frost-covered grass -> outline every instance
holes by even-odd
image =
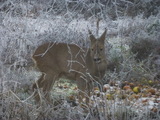
[[[36,5],[36,2],[30,3],[26,3],[21,1],[7,0],[5,4],[0,5],[0,8],[9,5],[9,6],[0,11],[0,119],[5,120],[14,120],[19,119],[30,120],[45,120],[43,119],[52,120],[71,120],[69,119],[78,120],[90,120],[88,119],[97,120],[151,120],[156,120],[160,119],[160,107],[158,107],[158,112],[151,112],[149,108],[145,107],[145,109],[139,110],[139,105],[144,98],[133,101],[116,99],[110,100],[104,95],[112,92],[112,90],[107,93],[101,93],[99,97],[93,99],[93,103],[87,110],[83,109],[81,105],[77,105],[74,101],[77,97],[76,86],[72,86],[69,82],[55,84],[52,93],[54,104],[49,106],[45,101],[43,106],[38,106],[36,105],[32,96],[33,92],[31,90],[32,83],[40,76],[39,72],[35,70],[33,62],[31,58],[33,52],[37,46],[45,42],[52,41],[71,43],[75,43],[83,47],[87,47],[89,43],[87,39],[88,35],[88,27],[96,36],[96,23],[97,19],[94,15],[88,19],[84,19],[79,13],[76,19],[76,12],[68,10],[66,14],[55,14],[56,9],[48,3],[41,2]],[[130,51],[131,40],[137,41],[143,38],[155,41],[159,40],[159,22],[159,15],[155,16],[152,16],[145,20],[141,15],[134,18],[124,17],[118,17],[118,19],[114,21],[108,18],[100,20],[99,33],[100,35],[106,27],[108,31],[107,37],[108,43],[106,44],[108,59],[113,62],[115,71],[107,71],[105,76],[104,83],[111,81],[120,81],[120,82],[133,80],[132,82],[141,81],[144,76],[148,80],[152,80],[159,69],[153,70],[142,61],[138,63],[134,60],[134,56]],[[57,6],[62,4],[61,1],[57,1]],[[37,11],[31,10],[36,6]],[[52,7],[48,12],[47,7]],[[61,11],[62,7],[58,7],[59,11]],[[86,3],[82,2],[84,6],[85,7]],[[158,85],[157,91],[160,89]],[[141,82],[145,84],[147,83]]]

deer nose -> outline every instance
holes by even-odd
[[[99,58],[94,58],[94,60],[97,64],[98,63],[102,60]]]

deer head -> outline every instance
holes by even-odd
[[[106,59],[104,57],[105,55],[105,48],[104,44],[106,33],[106,29],[104,32],[98,39],[95,38],[93,34],[92,34],[90,30],[89,31],[89,37],[91,42],[90,47],[90,56],[94,59],[91,59],[95,62],[93,63],[99,64]]]

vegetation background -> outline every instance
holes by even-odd
[[[60,102],[52,106],[46,105],[37,108],[32,97],[31,84],[37,80],[40,74],[35,70],[31,56],[37,46],[48,41],[71,43],[75,43],[83,47],[87,47],[89,43],[88,38],[88,27],[98,37],[104,30],[106,28],[108,29],[106,47],[107,58],[109,62],[107,71],[104,80],[103,79],[104,84],[120,83],[120,86],[127,82],[137,84],[147,85],[149,88],[155,88],[158,98],[160,95],[160,87],[159,83],[160,79],[160,0],[0,0],[0,120],[7,120],[65,120],[116,120],[160,120],[160,99],[157,103],[156,112],[150,111],[149,107],[140,112],[131,105],[122,104],[118,106],[116,101],[105,100],[103,108],[98,103],[98,109],[96,105],[86,113],[80,106],[74,106],[68,102],[67,98],[61,97],[65,94],[73,91],[65,91],[61,92],[62,96],[55,95],[55,100]],[[98,19],[100,21],[98,30],[96,25]],[[64,79],[62,84],[69,86]],[[56,93],[58,94],[60,90]]]

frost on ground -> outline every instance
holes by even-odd
[[[140,15],[133,18],[129,17],[118,17],[115,21],[108,18],[100,20],[98,35],[97,34],[97,18],[93,17],[86,19],[82,17],[72,18],[66,16],[70,14],[68,10],[66,15],[51,15],[48,13],[37,7],[38,12],[34,16],[34,12],[29,11],[29,14],[25,15],[27,9],[31,10],[33,6],[31,5],[26,6],[23,2],[19,4],[14,3],[12,8],[18,10],[18,7],[22,9],[22,15],[16,15],[17,12],[11,9],[7,12],[0,11],[0,107],[4,108],[0,110],[0,119],[43,119],[58,119],[62,120],[69,119],[77,119],[81,120],[85,119],[116,120],[127,120],[134,119],[144,120],[149,119],[156,120],[160,120],[160,103],[159,92],[160,94],[158,83],[153,79],[158,70],[156,69],[152,71],[145,63],[146,61],[135,62],[133,59],[135,55],[130,52],[130,43],[134,41],[138,44],[138,40],[144,39],[148,39],[154,42],[160,39],[159,31],[160,21],[159,16],[151,16],[147,19],[145,19]],[[106,39],[108,42],[105,46],[109,49],[107,53],[109,61],[116,61],[120,67],[114,68],[112,72],[107,71],[104,81],[107,90],[102,94],[96,87],[92,97],[91,106],[87,108],[89,112],[84,111],[83,106],[79,105],[77,107],[77,87],[67,82],[57,83],[53,89],[52,95],[55,105],[51,106],[45,104],[44,106],[38,107],[34,102],[32,97],[31,84],[37,80],[41,73],[40,73],[35,69],[31,57],[36,47],[42,43],[51,41],[56,42],[74,43],[80,46],[85,47],[89,45],[87,38],[88,38],[88,28],[92,31],[95,36],[100,35],[106,27],[108,31]],[[141,75],[145,76],[149,76],[146,82],[142,82],[142,84],[147,84],[149,88],[143,87],[148,93],[134,93],[131,89],[125,90],[119,86],[112,86],[107,83],[111,81],[117,81],[121,82],[132,79],[136,75],[134,79],[136,82],[142,80]],[[156,55],[156,68],[160,63],[158,58]],[[39,5],[41,8],[45,8],[48,3]],[[148,81],[150,78],[153,83],[151,87]],[[13,16],[11,12],[15,12]],[[145,66],[148,69],[144,69]]]
[[[0,41],[1,49],[0,47],[1,59],[1,84],[2,90],[1,88],[2,93],[7,93],[6,98],[9,95],[10,98],[18,100],[18,101],[29,105],[33,104],[33,101],[30,103],[26,102],[33,98],[29,96],[31,93],[31,86],[33,82],[38,79],[39,73],[35,71],[31,57],[34,50],[38,45],[48,41],[72,43],[75,43],[81,46],[88,46],[87,36],[89,27],[95,35],[96,31],[96,19],[93,23],[83,19],[79,20],[75,19],[69,22],[61,18],[63,17],[57,17],[53,19],[45,19],[39,18],[35,19],[23,17],[25,18],[22,18],[7,17],[7,15],[3,20],[0,26],[1,28],[0,30],[1,34]],[[142,103],[146,100],[139,100],[133,101],[132,106],[126,105],[126,101],[107,100],[109,95],[105,95],[107,99],[103,100],[104,99],[98,98],[93,100],[93,105],[99,112],[101,119],[105,118],[106,115],[114,119],[123,114],[125,115],[129,113],[130,117],[136,118],[140,112],[142,115],[144,113],[148,115],[147,111],[153,109],[156,104],[157,107],[159,103],[154,104],[153,100],[147,99],[147,106]],[[110,37],[114,34],[121,34],[121,32],[116,31],[119,29],[127,29],[130,23],[133,27],[135,23],[131,19],[130,22],[122,21],[116,21],[109,24],[103,21],[100,26],[100,33],[104,28],[108,27],[108,35],[110,35],[109,43],[114,48],[117,53],[121,52],[120,43],[122,43],[125,50],[128,50],[127,37],[123,39],[119,37],[115,38]],[[69,99],[74,96],[68,94],[69,98],[62,97],[63,98],[61,106],[59,110],[54,113],[56,117],[55,113],[62,112],[62,110],[69,113],[70,117],[72,116],[74,119],[78,110],[78,118],[82,119],[83,117],[81,115],[84,111],[78,107],[72,107],[75,103],[71,100],[72,105],[69,105],[65,99]],[[58,93],[60,94],[67,91],[60,90],[55,93],[53,97]],[[116,27],[113,33],[113,28],[109,26],[115,26],[113,25],[118,24],[117,29]],[[33,114],[33,116],[38,116],[38,109]],[[27,92],[27,94],[22,94],[22,92]],[[91,116],[87,113],[86,118],[87,120],[88,115]],[[13,95],[14,91],[17,93]],[[42,110],[45,108],[38,108]],[[32,107],[28,109],[33,109]],[[125,28],[124,27],[127,25],[127,27]],[[46,116],[50,113],[47,113]],[[32,116],[31,113],[29,116]],[[144,116],[140,116],[143,118]]]

